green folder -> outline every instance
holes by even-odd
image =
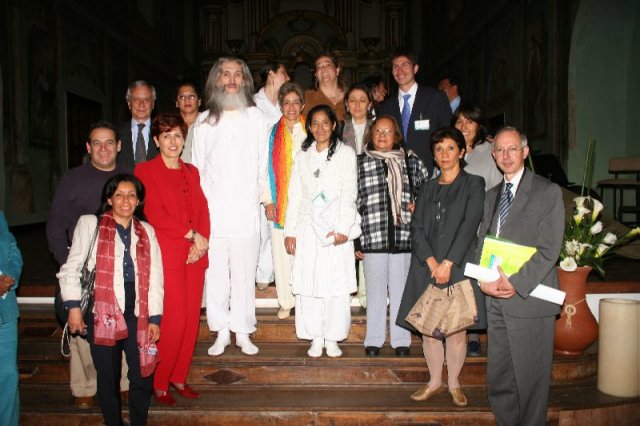
[[[507,276],[511,275],[518,272],[524,263],[530,259],[536,251],[536,248],[517,244],[508,240],[491,236],[485,238],[479,265],[490,269],[496,269],[499,264]]]

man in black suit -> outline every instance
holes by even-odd
[[[499,425],[545,425],[547,416],[547,403],[551,377],[555,316],[561,311],[558,305],[534,297],[529,294],[541,283],[558,289],[556,266],[562,244],[565,216],[560,186],[525,169],[524,164],[529,152],[526,137],[515,128],[505,127],[496,134],[493,146],[493,155],[498,166],[504,173],[504,182],[486,192],[483,220],[479,230],[480,246],[477,256],[479,260],[484,238],[489,233],[519,244],[536,248],[535,254],[514,274],[507,276],[500,270],[500,278],[495,282],[481,282],[481,289],[487,296],[488,341],[487,378],[489,401]]]
[[[399,87],[398,95],[390,96],[379,106],[376,116],[388,115],[394,117],[403,130],[404,140],[403,144],[404,148],[413,150],[424,162],[431,176],[434,166],[433,157],[430,146],[430,139],[433,131],[450,125],[452,115],[447,97],[443,92],[429,87],[418,85],[415,78],[419,68],[415,55],[409,51],[397,50],[392,57],[392,74]]]
[[[450,77],[446,77],[439,82],[438,89],[445,93],[449,101],[451,111],[454,113],[461,103],[461,98],[459,94],[458,81]]]
[[[156,97],[156,92],[154,87],[149,83],[143,80],[136,80],[129,85],[126,95],[126,100],[132,116],[130,120],[122,124],[119,133],[121,140],[121,151],[117,158],[117,163],[123,165],[132,170],[134,169],[135,164],[152,159],[158,154],[158,149],[152,139],[151,132],[151,114],[154,108]]]

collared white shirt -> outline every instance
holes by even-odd
[[[257,107],[265,116],[268,122],[270,128],[277,123],[282,116],[282,113],[279,104],[274,105],[271,101],[267,96],[263,87],[254,95],[254,101]]]
[[[450,102],[450,106],[452,113],[455,113],[456,110],[459,106],[461,102],[461,99],[459,95],[452,100]]]
[[[407,92],[402,92],[399,88],[398,93],[398,100],[401,114],[402,114],[403,104],[404,106],[404,101],[403,96],[406,94],[411,94],[411,96],[408,100],[411,109],[412,111],[414,103],[416,96],[418,86],[417,82],[414,82],[414,83],[411,87]]]
[[[138,126],[139,122],[132,118],[131,121],[131,131],[133,147],[134,158],[135,158],[137,143],[139,129]],[[151,129],[150,131],[151,124],[151,120],[150,118],[144,121],[145,126],[142,131],[145,138],[145,147],[148,147],[151,136]]]
[[[523,175],[524,173],[524,165],[513,177],[510,181],[504,176],[503,183],[511,183],[512,185],[510,190],[512,194],[512,207],[515,200],[515,196]],[[498,214],[498,220],[496,236],[499,236],[500,232],[501,225],[500,221],[500,217]],[[502,197],[502,189],[499,196]]]

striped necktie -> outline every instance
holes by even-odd
[[[505,185],[505,189],[502,194],[500,199],[499,206],[499,227],[503,226],[508,215],[513,201],[513,195],[511,191],[513,184],[507,182]]]
[[[411,112],[411,108],[409,103],[409,99],[411,96],[411,94],[406,94],[402,96],[404,100],[403,107],[401,115],[402,123],[403,134],[406,144],[408,128],[410,119]]]
[[[135,157],[134,159],[136,164],[142,162],[146,161],[146,143],[143,132],[145,125],[144,123],[138,123],[138,133],[137,137]]]

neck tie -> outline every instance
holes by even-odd
[[[146,144],[143,132],[145,125],[144,123],[138,123],[138,133],[136,145],[135,159],[135,163],[138,163],[146,161]]]
[[[513,184],[511,183],[506,183],[504,192],[502,193],[499,204],[499,213],[500,227],[502,227],[507,217],[512,204],[513,199],[513,195],[511,191]]]
[[[404,138],[406,144],[408,128],[410,119],[411,111],[409,100],[412,94],[406,94],[402,96],[404,100],[403,105],[402,114],[401,119],[402,117],[402,126]]]

